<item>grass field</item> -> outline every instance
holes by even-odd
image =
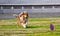
[[[49,17],[45,18],[29,18],[29,21],[26,29],[22,28],[22,27],[17,25],[16,20],[17,19],[10,19],[4,20],[0,20],[0,36],[60,36],[60,17],[55,17],[47,18]],[[54,31],[52,31],[51,32],[50,27],[51,22],[54,26]]]

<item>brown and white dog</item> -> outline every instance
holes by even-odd
[[[26,29],[26,26],[28,22],[28,12],[24,11],[25,12],[21,12],[17,17],[17,21],[18,25],[22,25],[24,29],[25,27]]]

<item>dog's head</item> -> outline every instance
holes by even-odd
[[[26,18],[28,18],[28,12],[26,11],[24,11],[20,13],[19,16],[22,17],[22,16]]]

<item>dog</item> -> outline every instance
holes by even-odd
[[[20,13],[17,17],[17,21],[18,25],[22,25],[24,29],[25,28],[28,26],[26,26],[28,23],[28,16],[29,18],[28,13],[27,11],[24,11]]]

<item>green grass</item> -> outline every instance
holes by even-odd
[[[26,29],[25,30],[22,26],[18,26],[17,21],[16,23],[16,19],[12,19],[4,20],[0,20],[0,32],[1,36],[12,36],[14,33],[14,36],[17,36],[15,35],[20,36],[60,36],[60,17],[55,17],[47,18],[49,17],[45,18],[29,18],[29,21]],[[52,31],[50,30],[50,26],[51,22],[54,26],[54,30]]]

